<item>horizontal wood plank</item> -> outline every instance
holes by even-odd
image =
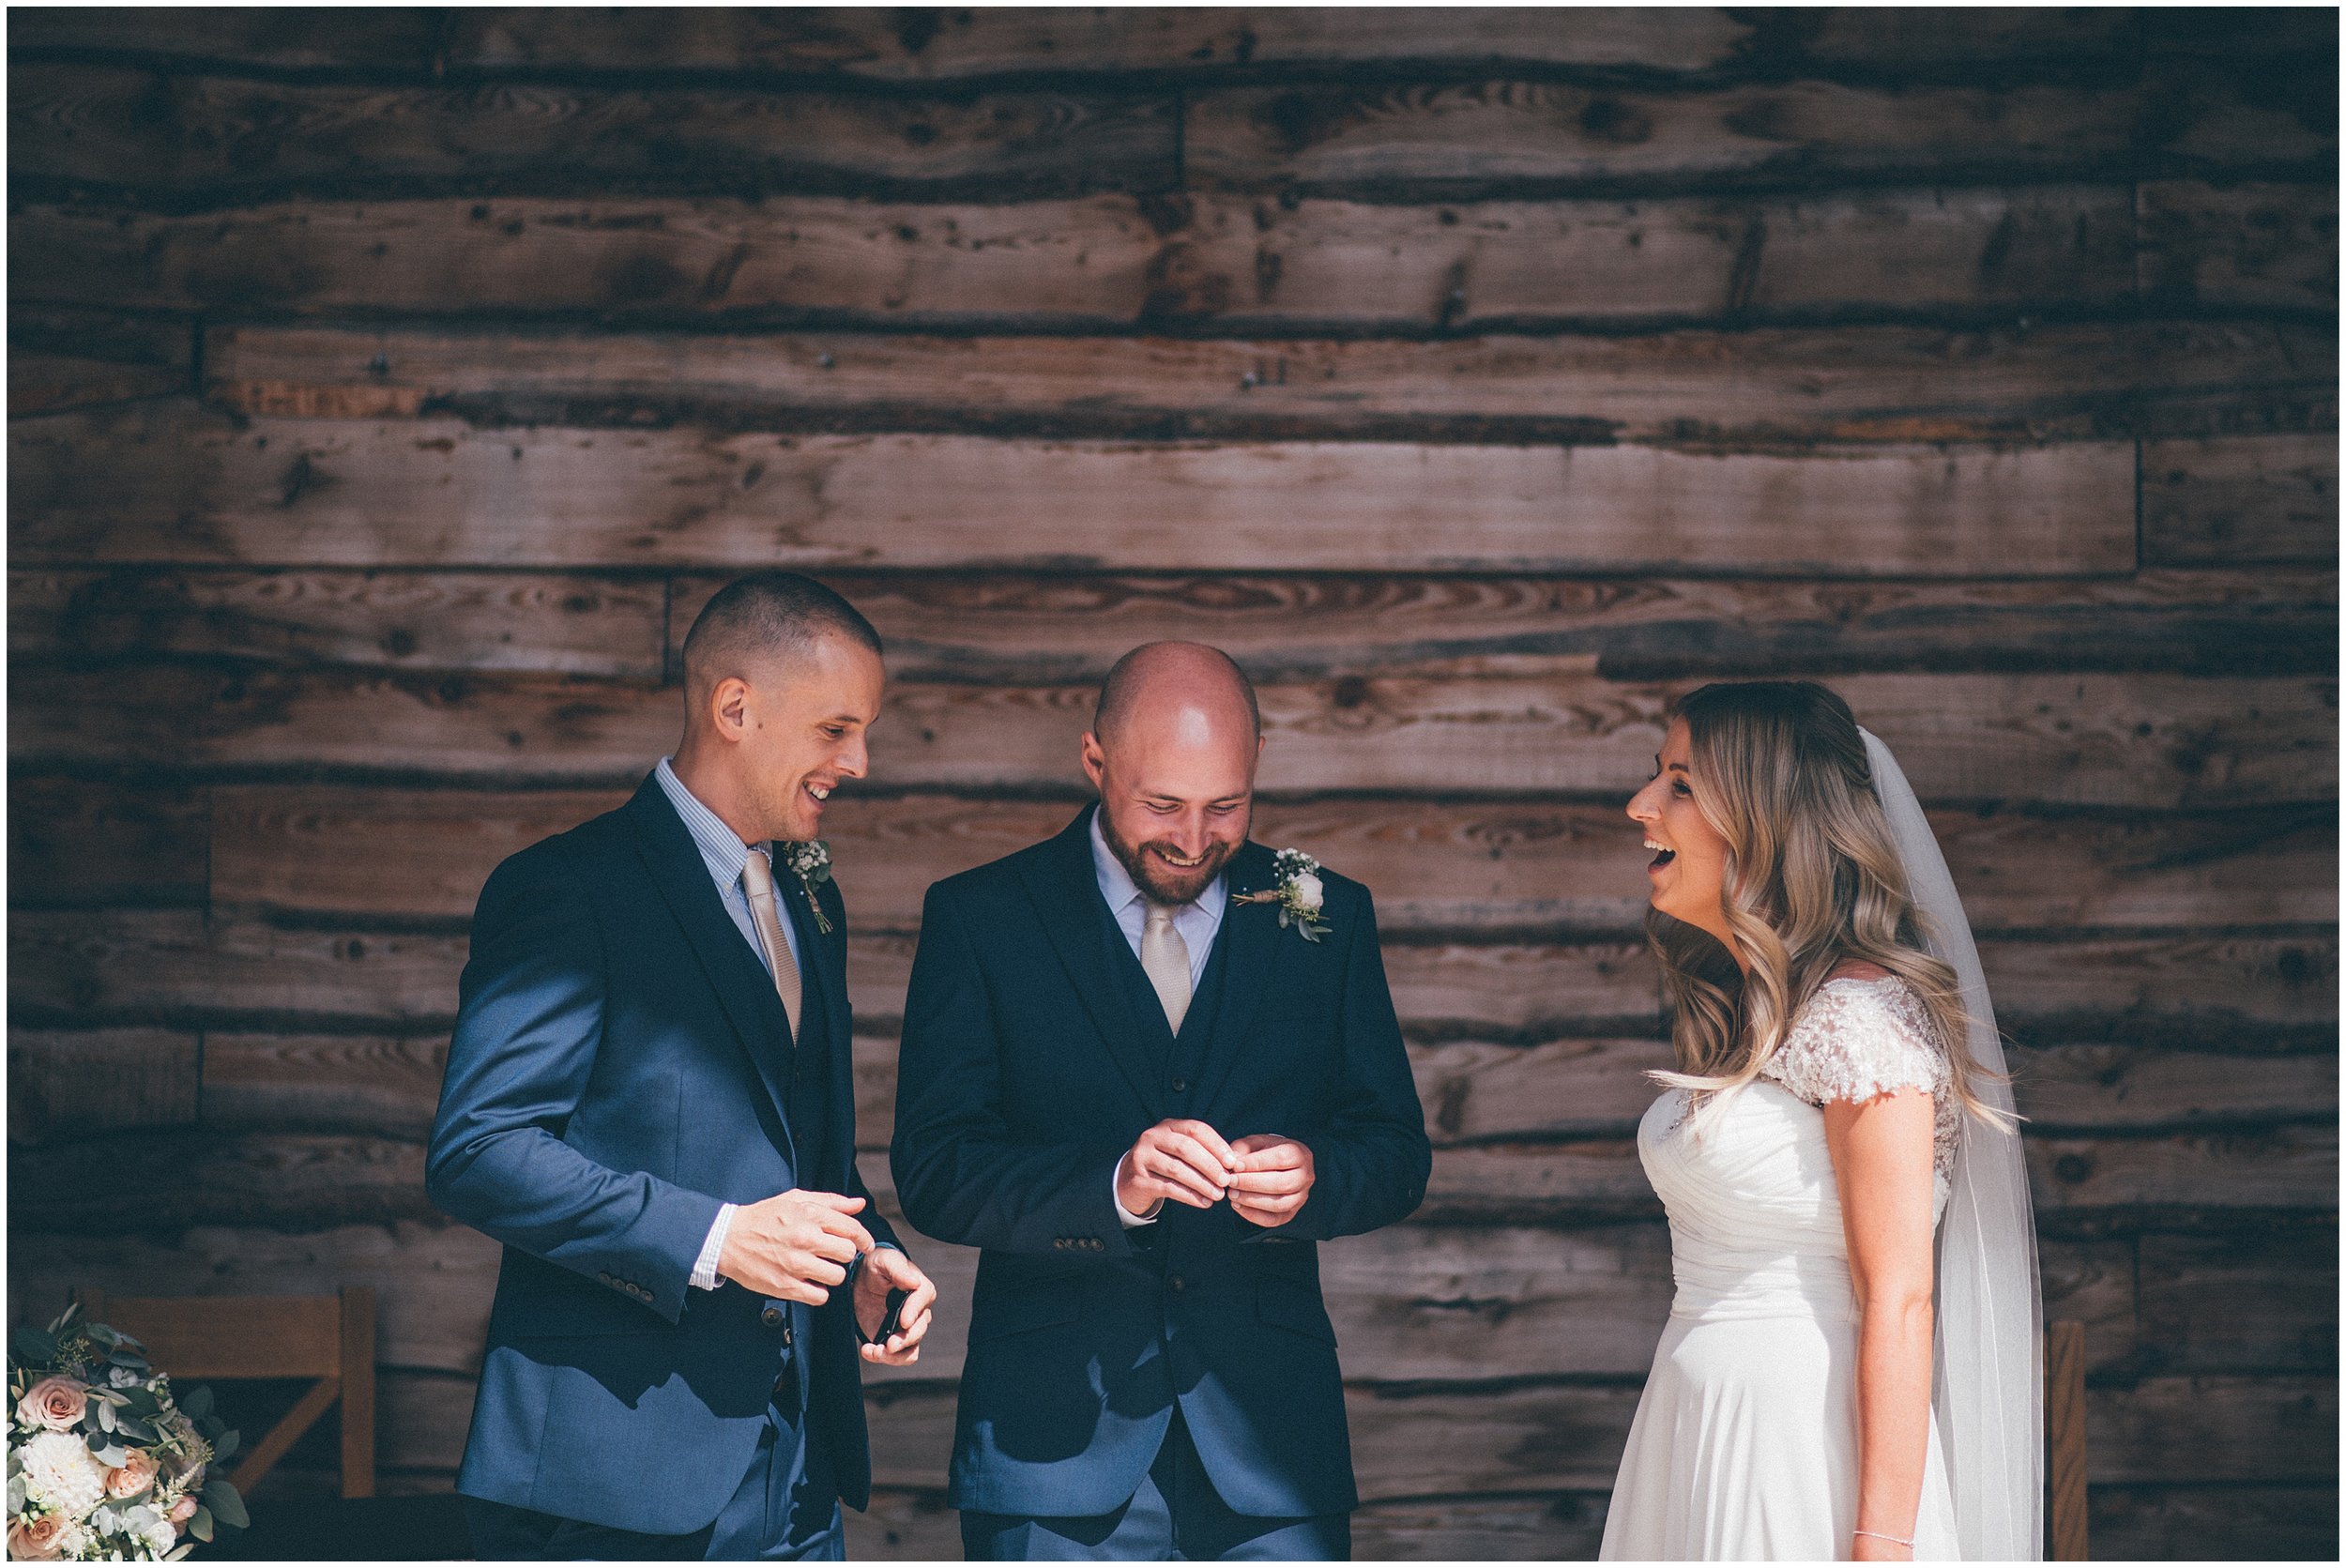
[[[2142,98],[2136,88],[2067,85],[1875,88],[1812,80],[1743,84],[1704,91],[1648,91],[1492,78],[1466,83],[1315,85],[1293,83],[1198,92],[1184,99],[1183,166],[1193,182],[1236,190],[1323,193],[1379,190],[1464,194],[1509,183],[1784,182],[1808,185],[1922,171],[1942,181],[1966,170],[2022,178],[2097,171],[2138,150]],[[2291,117],[2275,114],[2270,128],[2312,157],[2324,144]]]
[[[120,768],[197,769],[339,771],[555,785],[632,786],[678,733],[675,692],[641,684],[510,676],[235,671],[149,664],[130,672],[26,665],[15,674],[11,754],[24,772]],[[2328,679],[2233,679],[2152,676],[1857,676],[1833,681],[1864,723],[1893,746],[1920,796],[1932,802],[2039,802],[2161,809],[2309,803],[2336,799],[2336,685]],[[1327,790],[1441,793],[1455,799],[1541,791],[1623,801],[1648,779],[1669,698],[1686,687],[1580,678],[1428,680],[1345,677],[1324,685],[1266,684],[1259,692],[1269,739],[1259,786],[1272,796]],[[1076,747],[1093,708],[1093,688],[905,686],[893,687],[873,734],[873,774],[893,788],[1074,792]]]
[[[251,660],[283,664],[339,663],[394,669],[518,669],[657,681],[664,673],[666,594],[663,584],[576,575],[351,571],[15,571],[9,577],[8,645],[12,655],[91,660],[159,655]]]
[[[2147,1378],[2131,1388],[2088,1390],[2089,1478],[2097,1483],[2155,1481],[2330,1482],[2335,1478],[2338,1449],[2338,1389],[2335,1378]]]
[[[2144,296],[2162,308],[2265,309],[2335,313],[2339,284],[2337,187],[2249,181],[2219,183],[2181,180],[2146,182],[2141,186],[2140,277]]]
[[[2302,1235],[2144,1236],[2140,1242],[2140,1295],[2143,1339],[2160,1370],[2200,1374],[2305,1372],[2336,1374],[2338,1366],[2338,1247],[2335,1234],[2313,1232]]]
[[[118,315],[105,311],[31,308],[8,312],[8,416],[13,418],[189,392],[193,389],[196,327],[184,319]]]
[[[2006,450],[1868,447],[1796,456],[1759,452],[1700,455],[1657,448],[1318,443],[1144,445],[927,435],[776,436],[586,430],[478,430],[458,421],[236,420],[190,407],[135,407],[10,425],[17,561],[129,561],[302,566],[984,568],[1583,571],[1736,570],[1768,575],[2063,575],[2129,571],[2136,562],[2132,446],[2098,441]]]
[[[2106,1560],[2330,1560],[2338,1557],[2338,1492],[2334,1482],[2295,1486],[2257,1484],[2096,1486],[2089,1490],[2090,1533],[2096,1554]]]
[[[1860,312],[1990,313],[2130,303],[2135,290],[2132,188],[2064,185],[1766,197],[1457,204],[1441,211],[1330,201],[1106,195],[977,206],[793,196],[768,201],[509,198],[267,205],[199,219],[27,202],[11,213],[11,299],[223,312],[578,315],[633,322],[692,319],[1094,327],[1136,324],[1448,328],[1538,322],[1661,322]]]
[[[2335,437],[2278,436],[2148,441],[2141,449],[2141,496],[2144,559],[2155,564],[2237,564],[2337,560],[2339,536],[2338,443]]]
[[[2168,1050],[2134,1044],[2086,1044],[2008,1048],[2018,1107],[2038,1132],[2145,1130],[2208,1124],[2235,1125],[2283,1120],[2333,1120],[2338,1104],[2338,1063],[2333,1052],[2276,1056]],[[2247,1029],[2242,1043],[2254,1044],[2255,1030]]]
[[[2336,419],[2337,347],[2334,336],[2293,323],[2167,321],[1991,326],[1967,331],[1886,326],[1592,336],[1489,336],[1443,342],[912,335],[824,332],[708,335],[227,325],[206,331],[206,395],[248,416],[359,419],[413,416],[429,405],[487,422],[702,423],[725,428],[994,428],[1038,421],[1068,433],[1381,436],[1404,430],[1470,436],[1478,431],[1633,442],[2036,440],[2136,433],[2198,434],[2218,396],[2227,430],[2261,416],[2277,425]]]
[[[2119,816],[1943,810],[1932,822],[1975,930],[2310,923],[2336,919],[2335,818],[2322,807],[2242,818],[2234,813]],[[1556,928],[1635,934],[1648,907],[1638,832],[1616,808],[1599,805],[1267,800],[1256,806],[1251,836],[1263,843],[1297,846],[1372,890],[1384,931]],[[215,903],[377,916],[465,918],[498,860],[620,803],[621,791],[401,790],[350,785],[222,785],[210,790],[209,896]],[[857,931],[913,931],[933,883],[1029,846],[1063,830],[1078,808],[1064,800],[985,799],[913,792],[905,796],[843,795],[823,827]],[[103,851],[116,814],[164,814],[185,792],[30,781],[45,800],[77,789],[121,801],[114,814],[69,822],[28,811],[49,832],[53,864],[18,865],[19,902],[65,903],[74,865]],[[386,862],[334,854],[333,846],[376,833],[398,839],[401,854]],[[130,885],[98,903],[131,902]]]
[[[220,1225],[299,1229],[439,1219],[424,1192],[424,1147],[418,1143],[339,1135],[271,1134],[239,1138],[147,1133],[129,1141],[89,1139],[48,1149],[10,1149],[11,1226],[38,1232],[80,1231],[107,1234]]]
[[[430,1131],[445,1069],[448,1041],[441,1035],[286,1034],[212,1029],[203,1035],[202,1119],[205,1127],[228,1131],[358,1133],[421,1141]]]
[[[208,893],[209,802],[202,791],[171,786],[128,787],[92,781],[22,778],[11,781],[8,792],[9,839],[8,899],[12,906],[74,906],[136,903],[150,906],[202,906]]]
[[[983,189],[985,197],[1172,188],[1179,129],[1172,98],[1028,91],[914,99],[861,94],[535,85],[475,87],[292,84],[73,64],[14,67],[9,104],[11,176],[39,188],[95,187],[181,207],[248,203],[294,191],[397,195],[419,192],[575,194],[879,190],[916,195],[926,188]]]
[[[1501,8],[1371,8],[1342,15],[1314,8],[1203,7],[1170,8],[980,8],[891,12],[838,8],[701,9],[662,23],[625,10],[554,12],[507,8],[464,12],[449,49],[451,65],[504,69],[658,69],[720,72],[835,73],[891,82],[952,81],[999,73],[1210,70],[1237,65],[1301,69],[1399,61],[1418,66],[1505,59],[1556,65],[1699,71],[1729,63],[1749,43],[1754,25],[1726,10],[1690,9],[1665,17],[1635,8],[1590,8],[1554,18]]]
[[[344,69],[423,71],[432,64],[440,23],[431,8],[385,6],[348,9],[339,7],[222,8],[209,15],[177,7],[60,8],[27,14],[9,28],[10,51],[110,51],[296,70]]]
[[[191,1031],[137,1028],[66,1032],[10,1028],[8,1042],[8,1139],[11,1144],[56,1144],[120,1131],[187,1127],[197,1120],[201,1052],[200,1037]]]
[[[1202,573],[1176,575],[832,571],[820,574],[862,609],[885,636],[894,678],[1023,684],[1099,679],[1130,646],[1162,637],[1208,642],[1233,653],[1258,681],[1320,679],[1364,673],[1426,676],[1598,672],[1622,679],[1851,671],[2158,670],[2194,674],[2318,674],[2336,668],[2337,574],[2327,564],[2243,571],[2153,570],[2116,579],[1890,581]],[[659,675],[659,585],[582,574],[124,567],[110,570],[25,569],[10,573],[9,651],[23,661],[164,656],[428,671],[508,669],[653,679]],[[682,639],[722,577],[672,578],[667,670],[678,669]]]

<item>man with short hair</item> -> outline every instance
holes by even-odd
[[[1324,1559],[1347,1558],[1355,1492],[1334,1333],[1319,1293],[1316,1242],[1399,1221],[1424,1198],[1431,1150],[1387,985],[1366,889],[1247,838],[1262,729],[1252,686],[1226,654],[1192,643],[1154,643],[1130,652],[1108,676],[1080,756],[1100,799],[1055,838],[930,889],[906,1006],[891,1163],[906,1217],[927,1236],[983,1248],[950,1478],[970,1559]]]
[[[845,1556],[839,1501],[866,1506],[871,1474],[857,1359],[901,1366],[917,1359],[936,1292],[874,1211],[856,1167],[843,902],[815,836],[831,790],[866,771],[865,733],[879,715],[883,678],[880,638],[845,599],[805,577],[769,572],[728,585],[701,612],[684,645],[686,720],[681,742],[621,808],[516,854],[495,869],[481,893],[426,1172],[434,1203],[506,1244],[460,1490],[483,1558],[837,1559]]]

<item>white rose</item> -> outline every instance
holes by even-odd
[[[1315,874],[1305,873],[1293,877],[1290,885],[1296,901],[1304,910],[1317,913],[1323,906],[1324,889],[1320,879]]]

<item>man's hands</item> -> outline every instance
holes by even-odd
[[[1272,1229],[1291,1220],[1306,1201],[1316,1178],[1312,1150],[1300,1141],[1273,1134],[1255,1134],[1242,1137],[1230,1146],[1237,1158],[1228,1194],[1232,1207],[1240,1216],[1259,1226]]]
[[[1309,1147],[1278,1134],[1253,1134],[1229,1143],[1204,1121],[1170,1118],[1146,1131],[1118,1164],[1116,1198],[1128,1213],[1150,1219],[1166,1198],[1203,1210],[1227,1196],[1235,1212],[1257,1225],[1271,1229],[1290,1221],[1307,1200],[1316,1175]]]
[[[852,1217],[866,1201],[828,1193],[794,1189],[757,1203],[741,1206],[734,1211],[718,1261],[718,1273],[762,1296],[819,1305],[827,1301],[830,1289],[845,1281],[847,1265],[860,1254],[872,1251],[874,1243],[867,1230]]]
[[[1205,1122],[1185,1119],[1167,1119],[1144,1132],[1119,1163],[1115,1186],[1117,1200],[1129,1214],[1151,1219],[1166,1197],[1197,1209],[1209,1209],[1225,1195],[1236,1160],[1231,1146]]]
[[[863,1340],[870,1341],[884,1320],[889,1295],[895,1289],[909,1292],[899,1317],[898,1329],[884,1343],[863,1343],[860,1352],[866,1361],[888,1365],[910,1365],[919,1360],[920,1345],[930,1325],[932,1306],[937,1295],[935,1285],[906,1256],[893,1247],[881,1246],[865,1253],[853,1290],[854,1313]]]

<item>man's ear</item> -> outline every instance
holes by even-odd
[[[1104,765],[1104,754],[1095,734],[1088,730],[1083,736],[1080,748],[1082,764],[1088,777],[1096,789],[1103,787]]]
[[[746,682],[735,676],[719,682],[710,694],[709,703],[711,722],[718,735],[724,739],[737,742],[742,738],[749,723],[747,709],[750,693]]]

